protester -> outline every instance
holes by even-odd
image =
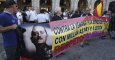
[[[29,23],[30,15],[30,9],[31,11],[30,7],[27,6],[25,9],[26,9],[25,12],[27,16],[26,15],[26,19],[28,20]]]
[[[75,12],[71,17],[71,18],[75,18],[80,17],[81,14],[80,11],[76,10]]]
[[[4,12],[0,14],[0,33],[2,33],[3,37],[3,43],[4,41],[3,45],[4,43],[4,48],[7,56],[7,60],[20,60],[18,56],[16,55],[17,41],[16,31],[17,25],[18,24],[17,21],[18,21],[15,16],[13,16],[15,12],[16,14],[17,8],[17,4],[12,0],[6,0],[5,4],[5,8],[6,10]]]
[[[63,19],[68,19],[69,17],[68,10],[66,9],[63,13]]]
[[[110,35],[112,35],[113,34],[114,35],[114,31],[115,31],[115,13],[111,13],[111,17],[109,22],[109,33],[110,33]],[[115,38],[113,37],[113,38]],[[113,32],[112,31],[113,31]],[[111,32],[112,32],[112,33]],[[112,37],[112,36],[111,36]]]
[[[102,17],[111,18],[110,15],[111,17],[111,12],[109,11],[105,11],[104,10],[103,15]]]
[[[44,23],[49,22],[49,19],[47,15],[46,16],[45,11],[46,10],[42,9],[40,10],[40,14],[38,14],[36,18],[38,24],[39,23]]]
[[[69,17],[73,17],[72,16],[74,13],[74,11],[72,10],[68,12]]]
[[[29,17],[29,23],[35,23],[36,18],[37,14],[35,10],[31,7],[30,6]]]
[[[28,17],[26,13],[27,9],[26,5],[23,9],[22,13],[23,23],[27,23],[28,21]]]
[[[52,21],[62,20],[62,18],[61,14],[62,16],[61,7],[57,7],[55,10],[54,15],[51,20]]]
[[[46,17],[48,18],[48,22],[50,22],[50,16],[49,12],[45,9],[44,14],[45,12]]]

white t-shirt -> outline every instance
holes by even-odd
[[[48,20],[50,20],[49,12],[48,14],[46,11],[45,15],[47,16]]]
[[[43,13],[42,14],[38,14],[36,18],[37,22],[40,23],[48,21],[49,18]]]
[[[17,12],[16,15],[18,19],[18,24],[20,25],[23,20],[22,15],[22,13],[21,12]]]
[[[35,10],[31,10],[30,13],[29,21],[35,21],[37,14]]]
[[[30,11],[26,11],[27,17],[26,17],[29,21]]]

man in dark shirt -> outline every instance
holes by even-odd
[[[60,16],[54,15],[54,16],[51,21],[63,20],[62,19],[62,17]]]
[[[7,0],[5,4],[5,11],[4,12],[0,14],[0,33],[2,33],[4,42],[3,45],[4,43],[4,48],[6,52],[7,58],[7,60],[18,60],[20,59],[16,59],[16,55],[17,41],[16,31],[17,25],[18,24],[17,21],[18,21],[14,15],[14,14],[17,10],[17,6],[15,2],[12,0]]]
[[[52,21],[62,20],[62,16],[60,15],[62,15],[61,8],[59,6],[58,9],[57,7],[54,15],[51,20]]]
[[[75,11],[75,12],[71,17],[71,18],[75,18],[80,17],[81,14],[80,11]]]

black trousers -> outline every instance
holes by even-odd
[[[9,47],[4,47],[6,53],[7,59],[8,60],[20,60],[20,56],[17,50],[16,51],[17,47],[18,46],[7,46]]]

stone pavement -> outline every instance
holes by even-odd
[[[0,60],[5,60],[6,56],[5,53],[3,46],[3,39],[1,33],[0,35]]]
[[[109,39],[111,38],[107,37],[104,39],[98,39],[100,38],[93,40],[92,40],[88,43],[91,45],[87,46],[81,47],[78,45],[75,46],[69,49],[65,52],[61,54],[54,59],[52,60],[115,60],[115,40],[113,39]],[[2,38],[0,34],[0,60],[4,60],[5,56],[5,54],[2,44],[2,41],[3,43]]]
[[[110,39],[108,36],[106,39],[99,39],[93,40],[89,42],[91,44],[88,46],[83,47],[83,48],[77,45],[74,47],[70,49],[64,53],[58,56],[57,57],[55,60],[115,60],[115,40],[114,39]]]

